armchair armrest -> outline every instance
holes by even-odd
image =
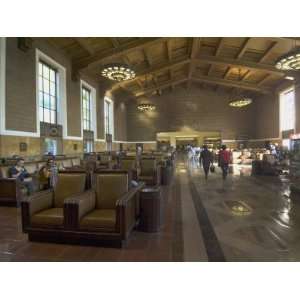
[[[136,225],[137,217],[137,208],[139,204],[139,191],[144,187],[145,183],[139,183],[138,187],[131,188],[126,194],[119,198],[116,204],[117,223],[116,226],[120,233],[123,239],[126,239],[132,229]]]
[[[8,200],[17,201],[18,196],[20,196],[20,186],[18,181],[14,178],[0,178],[0,199],[4,200]]]
[[[91,190],[89,190],[84,192],[70,197],[64,200],[64,211],[65,223],[66,227],[71,228],[77,228],[82,217],[95,208],[96,202],[96,196],[95,191]]]
[[[30,225],[30,217],[34,214],[42,210],[52,207],[53,203],[53,191],[54,190],[50,189],[45,191],[37,192],[30,196],[25,198],[21,203],[22,221],[22,227],[24,232],[26,232],[26,228]]]
[[[155,177],[154,183],[155,181],[156,185],[160,185],[161,183],[161,170],[162,166],[157,166]]]

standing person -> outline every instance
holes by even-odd
[[[208,149],[206,145],[204,145],[200,155],[199,165],[201,166],[201,162],[202,164],[205,175],[205,179],[207,180],[208,178],[208,174],[210,167],[211,164],[213,164],[213,158],[212,154]]]
[[[222,145],[221,150],[219,152],[219,166],[221,167],[222,171],[223,180],[225,180],[227,177],[230,160],[231,156],[230,152],[226,149],[226,145]]]
[[[24,160],[23,158],[19,158],[17,161],[16,165],[11,168],[10,167],[9,173],[11,178],[14,178],[18,180],[21,184],[21,185],[25,187],[27,191],[27,195],[28,195],[32,194],[34,189],[33,186],[32,178],[24,166]]]

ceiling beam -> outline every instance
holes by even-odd
[[[251,70],[247,70],[241,77],[240,81],[242,81],[246,79],[251,75],[252,71]]]
[[[113,37],[110,37],[109,39],[113,46],[113,47],[118,48],[120,45],[119,40],[118,42],[117,38]]]
[[[166,42],[167,54],[168,60],[171,61],[172,61],[172,40],[170,39],[169,38]]]
[[[146,61],[149,67],[151,67],[153,64],[152,58],[150,57],[149,53],[150,52],[146,50],[148,49],[143,48],[143,53]]]
[[[285,73],[281,71],[270,65],[259,63],[251,62],[249,61],[226,58],[211,56],[203,55],[199,55],[195,60],[196,62],[201,63],[207,63],[220,65],[234,67],[241,68],[245,68],[251,70],[257,71],[261,71],[281,76]]]
[[[105,60],[112,60],[124,55],[128,55],[130,52],[142,49],[149,46],[165,41],[168,38],[140,38],[135,41],[125,45],[120,45],[119,47],[112,49],[107,49],[96,52],[93,56],[87,57],[77,60],[73,62],[74,69],[77,70],[83,69],[89,67],[94,67],[100,64]]]
[[[195,38],[192,38],[191,46],[189,55],[190,59],[190,61],[188,73],[188,78],[189,80],[187,84],[188,84],[187,88],[190,88],[191,81],[192,75],[194,71],[195,67],[193,59],[197,56],[200,47],[201,39],[202,38],[197,37],[193,37]]]
[[[136,71],[137,75],[134,79],[130,80],[124,82],[125,84],[134,82],[136,80],[145,76],[145,75],[152,74],[156,74],[154,73],[165,71],[178,66],[184,65],[190,62],[190,59],[186,58],[185,59],[175,60],[171,61],[173,62],[168,62],[158,65],[150,67],[140,71]]]
[[[223,79],[226,79],[229,75],[231,71],[231,67],[228,67],[226,71],[223,76]]]
[[[263,78],[263,79],[258,82],[257,85],[260,86],[264,84],[268,79],[269,81],[269,79],[271,75],[270,74],[266,74]]]
[[[256,85],[245,83],[238,81],[229,80],[215,77],[201,76],[196,76],[198,77],[193,77],[192,80],[196,82],[203,82],[208,83],[221,85],[226,86],[233,87],[241,89],[255,91],[260,93],[267,94],[271,92],[271,90],[261,88]]]
[[[236,57],[238,59],[242,58],[242,57],[246,51],[248,46],[249,46],[249,44],[251,40],[251,38],[245,38],[247,39],[243,42],[242,46],[239,51]]]
[[[224,45],[224,41],[225,39],[224,38],[220,38],[220,40],[217,47],[215,54],[215,56],[219,56],[220,52],[221,52],[222,48]]]
[[[207,72],[207,76],[209,76],[211,73],[213,68],[213,64],[210,64],[210,65]]]
[[[74,38],[79,45],[92,56],[95,52],[92,46],[88,43],[87,38],[77,37],[75,38]]]
[[[188,81],[188,78],[184,77],[186,78],[182,78],[175,80],[170,80],[165,82],[161,84],[156,87],[152,87],[136,93],[135,94],[136,97],[139,97],[145,94],[150,93],[159,89],[160,90],[167,88],[170,86],[175,85],[177,85],[186,81]]]
[[[260,63],[264,61],[271,53],[278,44],[278,42],[272,42],[265,52],[264,53],[262,57],[261,57],[259,61]]]

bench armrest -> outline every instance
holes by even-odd
[[[42,210],[47,209],[53,206],[53,191],[54,190],[51,189],[47,190],[35,193],[31,196],[27,197],[21,201],[22,224],[23,231],[26,232],[27,227],[30,225],[30,219],[32,215]]]
[[[89,212],[93,210],[95,208],[96,202],[96,196],[95,191],[91,190],[89,190],[84,192],[70,197],[64,200],[64,214],[66,222],[66,226],[70,228],[77,228],[79,225],[80,220]]]
[[[131,188],[126,194],[119,198],[116,204],[117,224],[116,223],[117,229],[121,234],[123,239],[127,239],[130,232],[136,224],[137,220],[137,210],[139,199],[139,191],[144,187],[145,183],[139,183],[138,187]]]

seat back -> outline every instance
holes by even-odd
[[[128,174],[124,173],[100,173],[95,175],[95,179],[96,203],[96,207],[99,209],[114,209],[116,206],[116,201],[123,195],[128,191]]]
[[[81,166],[81,163],[80,158],[73,158],[72,160],[72,164],[73,168],[75,166]]]
[[[62,164],[64,168],[68,168],[72,167],[72,160],[70,159],[65,159],[67,160],[63,160],[62,163]]]
[[[9,169],[12,167],[8,166],[1,166],[0,169],[0,178],[9,178],[10,174],[9,173]]]
[[[85,188],[86,178],[86,174],[82,173],[78,174],[74,174],[59,173],[57,183],[54,190],[54,206],[58,208],[63,207],[64,203],[64,201],[66,198],[76,194],[84,192]]]
[[[155,159],[141,159],[140,163],[141,171],[141,175],[154,175],[152,174],[156,171],[157,165],[157,163]]]
[[[112,159],[113,158],[109,155],[101,155],[100,157],[100,161],[104,163],[110,162]]]
[[[135,169],[135,160],[131,159],[122,159],[120,162],[120,169],[129,171]]]
[[[38,167],[36,163],[26,163],[24,166],[27,171],[29,174],[33,174],[37,172],[38,171]]]

